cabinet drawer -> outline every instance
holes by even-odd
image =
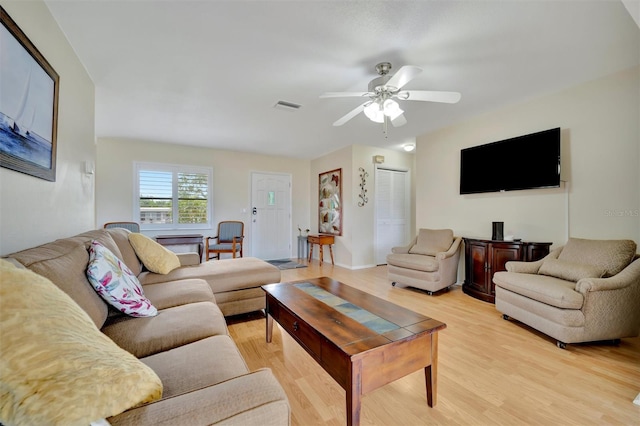
[[[277,322],[296,340],[315,358],[319,361],[321,352],[321,336],[307,324],[281,305],[278,305],[278,311]]]

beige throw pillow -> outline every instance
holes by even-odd
[[[550,276],[569,281],[576,282],[584,278],[601,278],[604,274],[604,270],[601,268],[595,265],[570,262],[557,259],[546,259],[539,268],[538,274]]]
[[[180,261],[176,254],[144,235],[139,233],[131,233],[128,238],[137,255],[147,269],[158,274],[167,274],[173,270],[181,266]]]
[[[453,242],[453,231],[449,229],[434,230],[430,229],[420,229],[417,238],[416,244],[410,248],[409,253],[414,254],[418,254],[434,256],[441,252],[446,252],[451,246]]]
[[[0,260],[0,351],[0,420],[1,424],[58,425],[87,425],[96,420],[113,416],[138,405],[160,399],[162,394],[162,383],[153,370],[117,345],[97,329],[90,317],[65,293],[47,279],[29,270],[16,268]]]

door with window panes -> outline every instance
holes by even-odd
[[[291,220],[291,175],[253,172],[252,178],[251,240],[252,256],[267,260],[291,258],[292,227]]]

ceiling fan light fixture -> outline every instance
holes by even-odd
[[[384,101],[383,107],[384,115],[388,116],[391,120],[393,120],[399,116],[404,112],[399,106],[398,103],[393,100],[389,99],[388,99]]]
[[[404,86],[422,72],[422,69],[416,66],[408,65],[403,66],[391,76],[390,71],[392,67],[390,62],[383,62],[375,66],[379,76],[368,83],[368,92],[329,92],[322,94],[320,98],[347,97],[368,97],[369,99],[333,123],[334,126],[341,126],[362,112],[373,122],[382,123],[386,135],[387,125],[390,121],[394,128],[407,124],[406,118],[396,99],[402,101],[408,100],[428,102],[457,103],[461,97],[460,93],[454,92],[419,90],[401,90]]]
[[[384,123],[384,113],[380,106],[380,104],[376,101],[372,102],[364,108],[364,112],[367,117],[372,121],[378,123]]]

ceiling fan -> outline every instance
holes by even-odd
[[[423,70],[416,66],[403,66],[394,75],[389,75],[392,65],[388,62],[383,62],[376,65],[376,70],[380,77],[375,78],[369,83],[367,92],[329,92],[322,94],[319,98],[350,97],[365,97],[369,99],[334,122],[332,126],[341,126],[362,112],[372,121],[379,123],[384,123],[386,132],[386,125],[389,120],[395,128],[407,123],[399,104],[394,99],[402,100],[450,103],[457,103],[461,98],[461,94],[456,92],[414,90],[400,90]]]

